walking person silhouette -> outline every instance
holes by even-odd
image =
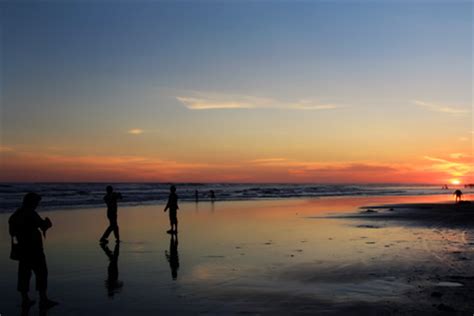
[[[455,203],[459,203],[463,200],[462,199],[463,194],[461,190],[458,189],[454,191],[453,195],[455,195]]]
[[[178,233],[178,227],[177,210],[179,209],[178,204],[178,197],[176,193],[176,188],[173,184],[170,188],[170,193],[167,204],[164,210],[165,213],[169,208],[170,231],[169,229],[167,232],[168,233],[174,234]]]
[[[17,288],[22,297],[22,306],[26,311],[36,302],[30,299],[28,295],[31,275],[33,270],[36,277],[36,288],[39,292],[40,300],[40,309],[44,310],[52,307],[58,304],[58,303],[49,299],[47,295],[47,288],[48,270],[44,251],[42,238],[46,236],[46,231],[53,226],[49,218],[44,219],[35,211],[41,200],[41,196],[35,193],[28,193],[24,196],[22,206],[9,217],[9,230],[12,240],[12,248],[11,259],[18,260],[18,281]],[[17,244],[13,243],[16,238]]]
[[[113,187],[109,185],[105,188],[107,193],[103,199],[107,206],[107,217],[109,221],[109,225],[100,239],[100,243],[108,243],[107,239],[111,232],[113,232],[116,239],[116,242],[120,242],[119,233],[119,229],[117,219],[117,214],[118,208],[117,204],[119,200],[122,200],[122,194],[114,191]]]

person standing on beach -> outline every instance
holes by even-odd
[[[116,242],[120,242],[119,233],[119,229],[117,220],[117,216],[118,206],[117,207],[118,200],[122,200],[122,194],[114,191],[113,187],[109,185],[105,188],[107,193],[103,199],[107,206],[107,217],[109,221],[109,225],[100,239],[100,243],[107,243],[108,241],[107,239],[111,232],[113,232],[116,239]]]
[[[462,191],[458,189],[452,194],[455,195],[455,201],[456,203],[461,202],[463,193],[462,192]]]
[[[36,210],[41,200],[41,196],[35,193],[28,193],[24,196],[22,206],[9,217],[9,230],[12,240],[12,248],[14,238],[17,242],[12,250],[11,258],[19,261],[18,268],[18,283],[17,288],[22,297],[22,307],[27,310],[36,302],[29,298],[28,294],[31,275],[32,271],[36,274],[36,288],[39,292],[41,309],[47,309],[58,304],[58,303],[49,299],[47,295],[47,286],[48,272],[41,233],[45,237],[46,231],[53,226],[49,218],[42,219]]]
[[[178,197],[176,193],[176,188],[173,184],[170,188],[170,194],[165,208],[164,211],[165,213],[169,208],[170,230],[167,231],[167,233],[175,234],[178,233],[178,229],[177,210],[179,209],[178,204]]]

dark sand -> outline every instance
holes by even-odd
[[[48,315],[57,315],[220,314],[384,315],[415,314],[434,315],[454,311],[461,315],[471,315],[474,311],[474,284],[473,255],[474,236],[470,203],[459,206],[438,203],[447,197],[373,197],[368,198],[334,198],[310,200],[281,200],[244,202],[182,203],[180,212],[179,263],[177,280],[172,279],[172,265],[166,260],[165,251],[170,251],[170,236],[165,233],[168,223],[162,205],[129,207],[119,209],[119,221],[123,240],[117,264],[119,274],[113,290],[107,281],[110,270],[109,259],[96,241],[106,226],[105,209],[43,212],[53,220],[54,226],[48,234],[45,244],[50,273],[50,296],[62,304],[50,310]],[[7,229],[8,214],[1,214],[0,228],[4,233],[0,236],[1,266],[0,287],[2,295],[0,310],[1,315],[17,315],[21,313],[19,296],[16,290],[16,262],[8,260],[9,244]],[[38,315],[38,306],[33,306],[29,315]],[[110,250],[114,251],[114,243],[110,243]],[[365,205],[377,205],[366,208],[359,208]]]

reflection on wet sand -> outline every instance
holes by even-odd
[[[169,251],[165,251],[165,255],[170,267],[171,271],[171,275],[173,280],[177,280],[178,274],[179,265],[178,244],[178,235],[176,234],[170,234],[170,240]]]
[[[360,214],[359,206],[404,203],[435,203],[443,197],[363,197],[304,200],[282,200],[199,203],[199,213],[194,201],[181,204],[179,247],[178,252],[178,236],[162,234],[168,224],[168,218],[154,206],[125,207],[121,213],[122,233],[129,239],[115,248],[102,247],[108,259],[107,293],[112,297],[122,287],[118,274],[118,259],[120,246],[120,274],[128,279],[127,288],[112,300],[104,299],[104,255],[95,246],[95,236],[101,232],[107,220],[96,210],[44,212],[54,219],[56,229],[47,237],[49,262],[51,266],[54,294],[68,304],[57,306],[53,312],[63,315],[74,313],[84,315],[97,313],[119,315],[150,314],[238,314],[244,312],[255,314],[390,314],[435,314],[451,308],[461,313],[474,309],[473,251],[474,230],[469,227],[429,225],[408,225],[382,218],[375,222],[374,214]],[[0,261],[0,286],[5,304],[5,315],[19,314],[16,293],[11,290],[15,285],[16,266],[9,261]],[[378,209],[377,215],[399,213],[398,207],[391,211]],[[9,241],[0,236],[0,248],[8,249]],[[0,215],[0,225],[6,225],[8,217]],[[348,215],[328,218],[329,214]],[[439,213],[454,213],[446,208]],[[423,219],[429,210],[423,209]]]
[[[115,294],[119,293],[123,286],[123,281],[118,280],[119,274],[118,266],[118,262],[120,247],[120,243],[117,243],[116,242],[113,253],[106,244],[100,244],[100,246],[106,255],[109,259],[109,263],[107,271],[107,278],[105,281],[105,286],[107,290],[107,293],[110,298],[113,298]]]

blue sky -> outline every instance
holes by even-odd
[[[182,2],[128,1],[26,2],[5,1],[0,4],[2,39],[2,145],[35,151],[46,148],[62,148],[66,154],[137,154],[181,161],[227,161],[241,154],[241,159],[255,159],[271,156],[308,160],[343,161],[349,159],[388,160],[395,154],[387,149],[387,142],[408,157],[413,150],[431,151],[433,143],[471,137],[472,77],[472,3],[456,1],[397,2],[393,1],[278,1],[192,1]],[[144,130],[142,137],[127,138],[129,129]],[[318,148],[307,150],[312,142],[318,142]],[[355,151],[365,146],[371,150]],[[216,147],[222,150],[216,157]]]

